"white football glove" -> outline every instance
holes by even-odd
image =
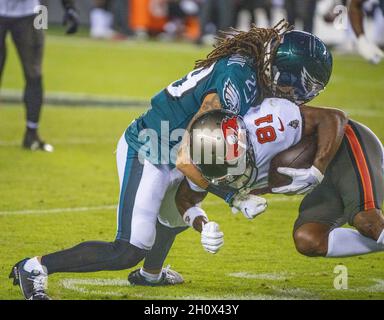
[[[224,243],[224,236],[223,232],[220,231],[219,226],[216,222],[211,221],[203,225],[201,235],[201,242],[204,249],[208,252],[213,254],[217,253]]]
[[[249,194],[243,195],[245,194],[237,194],[234,198],[232,205],[232,212],[236,215],[240,210],[247,219],[253,219],[257,216],[265,211],[267,207],[267,201],[263,198],[255,195]]]
[[[322,182],[324,175],[314,166],[310,167],[312,168],[306,169],[296,169],[292,168],[280,167],[276,170],[280,173],[292,177],[292,183],[286,186],[276,188],[272,188],[272,193],[293,194],[303,194],[311,192],[316,186]]]
[[[357,40],[357,48],[360,55],[365,59],[374,64],[378,64],[384,57],[384,52],[372,42],[367,39],[365,35],[360,35]]]

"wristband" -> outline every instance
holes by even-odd
[[[198,207],[195,206],[190,208],[184,213],[183,218],[184,222],[188,225],[192,227],[193,227],[194,220],[199,216],[203,216],[204,217],[208,220],[208,216],[206,214],[204,210],[199,207]]]

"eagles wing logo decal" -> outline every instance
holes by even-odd
[[[309,74],[305,67],[304,66],[301,72],[301,82],[302,86],[307,94],[307,96],[310,96],[314,95],[320,91],[324,89],[324,84],[313,77]]]
[[[229,78],[225,83],[223,91],[223,95],[226,107],[231,111],[237,114],[240,112],[240,96],[239,92],[235,86],[233,84]]]

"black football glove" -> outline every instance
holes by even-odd
[[[79,24],[79,15],[75,9],[73,8],[66,8],[65,11],[63,19],[63,26],[67,26],[66,33],[67,34],[73,34],[77,32]]]

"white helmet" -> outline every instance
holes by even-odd
[[[200,170],[205,178],[215,185],[222,185],[229,186],[238,190],[250,186],[256,178],[258,170],[255,165],[254,156],[254,152],[248,137],[248,133],[244,122],[242,118],[231,112],[223,110],[214,110],[204,114],[196,119],[191,127],[190,148],[190,154],[194,163]]]

